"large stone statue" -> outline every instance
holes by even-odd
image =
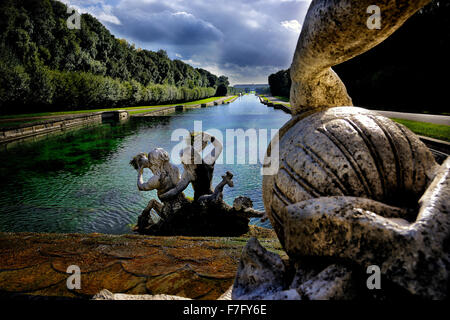
[[[380,5],[382,16],[381,29],[369,29],[366,24],[368,7],[374,2],[363,0],[316,0],[311,3],[298,43],[291,68],[291,102],[294,117],[279,130],[279,146],[269,146],[268,155],[279,148],[279,169],[277,174],[263,178],[263,199],[267,214],[289,258],[285,260],[261,247],[256,240],[250,241],[244,251],[233,289],[233,299],[341,299],[361,297],[402,297],[412,295],[428,298],[445,298],[449,295],[450,261],[448,243],[450,232],[450,158],[439,166],[426,146],[407,128],[369,110],[353,107],[344,85],[331,67],[368,50],[388,37],[429,0],[401,1],[382,1]],[[369,290],[366,284],[367,270],[381,270],[385,291]]]
[[[156,189],[158,196],[175,187],[180,182],[180,175],[177,167],[170,163],[169,153],[161,148],[157,148],[146,154],[141,152],[131,160],[130,164],[138,171],[137,186],[140,191],[150,191]],[[164,201],[161,203],[154,199],[150,200],[147,206],[142,213],[134,230],[143,233],[151,227],[159,226],[170,217],[172,212],[180,210],[182,206],[188,202],[181,191],[169,201]],[[149,168],[154,175],[146,182],[143,181],[143,172],[145,168]],[[158,214],[160,219],[154,222],[150,214],[152,209]]]
[[[252,201],[246,197],[240,197],[236,198],[232,207],[223,201],[223,190],[225,186],[233,187],[233,175],[230,171],[222,175],[222,181],[212,190],[212,182],[215,162],[222,152],[222,143],[205,132],[190,133],[186,141],[187,145],[180,154],[184,170],[181,176],[177,167],[170,163],[169,154],[163,149],[157,148],[146,154],[141,152],[129,162],[138,172],[137,183],[138,189],[144,191],[157,190],[158,197],[162,202],[152,199],[139,217],[134,231],[142,234],[163,235],[204,235],[225,236],[242,235],[249,230],[248,224],[251,217],[266,218],[265,213],[252,208]],[[183,192],[191,183],[194,190],[194,199],[190,200],[185,197]],[[153,175],[147,182],[143,182],[143,172],[145,168],[151,169]],[[208,154],[202,157],[201,153],[209,143],[213,144],[213,150]],[[159,218],[154,219],[151,214],[153,209]]]

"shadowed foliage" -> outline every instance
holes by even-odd
[[[401,111],[441,113],[448,112],[446,91],[449,83],[442,79],[450,73],[450,66],[448,58],[450,54],[450,2],[446,1],[433,0],[432,2],[420,10],[389,38],[369,51],[333,68],[345,84],[355,106]],[[289,97],[290,82],[289,69],[280,71],[269,76],[269,82],[272,95]]]

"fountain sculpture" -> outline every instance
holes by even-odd
[[[193,132],[186,138],[186,146],[180,153],[181,160],[184,170],[181,176],[177,167],[170,163],[169,154],[163,148],[157,148],[147,153],[140,153],[133,158],[130,163],[138,172],[137,185],[139,190],[144,191],[157,190],[158,197],[162,202],[152,199],[139,217],[138,222],[134,229],[137,233],[156,235],[168,235],[235,236],[245,234],[249,229],[248,224],[251,217],[264,217],[264,213],[252,208],[252,202],[249,198],[240,196],[236,198],[232,207],[223,201],[223,190],[225,186],[234,187],[232,172],[227,172],[222,176],[222,180],[213,191],[211,186],[213,177],[215,163],[222,151],[222,144],[219,140],[205,132]],[[186,198],[183,192],[191,183],[194,190],[194,196],[192,200]],[[151,169],[153,175],[147,182],[143,182],[143,172],[145,168]],[[213,146],[212,152],[202,157],[201,153],[210,142]],[[155,216],[150,213],[155,210]]]
[[[388,37],[429,0],[399,1],[381,1],[381,29],[367,28],[367,9],[374,1],[362,0],[314,0],[310,5],[297,46],[291,68],[292,85],[291,90],[292,119],[280,129],[278,138],[268,148],[267,157],[274,157],[270,150],[279,150],[279,166],[277,174],[263,177],[263,198],[266,212],[289,258],[283,258],[266,250],[254,239],[250,240],[244,250],[233,288],[232,299],[334,299],[415,297],[441,299],[449,297],[450,261],[448,242],[450,233],[450,157],[440,166],[419,138],[405,127],[369,110],[354,107],[343,83],[331,68],[370,49]],[[370,272],[379,270],[381,279],[381,291],[367,285]]]

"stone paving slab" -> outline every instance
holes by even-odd
[[[272,230],[257,228],[252,228],[250,233],[239,238],[199,237],[160,237],[129,235],[79,234],[0,233],[0,296],[13,297],[30,297],[34,296],[45,297],[89,299],[105,288],[113,293],[122,293],[136,295],[148,294],[153,295],[163,294],[195,299],[217,299],[226,292],[233,283],[242,250],[250,236],[256,235],[268,249],[280,253],[282,249]],[[65,273],[70,265],[78,265],[81,271],[81,289],[69,290],[66,284],[67,279],[71,274]]]

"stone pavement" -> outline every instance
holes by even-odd
[[[265,229],[255,232],[253,227],[251,233],[239,238],[189,237],[156,237],[132,235],[75,234],[0,233],[0,297],[44,297],[89,299],[105,288],[113,293],[123,293],[135,295],[149,294],[154,295],[160,294],[173,295],[196,299],[216,299],[226,292],[233,283],[242,250],[250,236],[256,235],[269,250],[280,252],[281,247],[272,230]],[[78,265],[81,270],[81,289],[68,290],[66,282],[71,274],[65,273],[70,265]]]

